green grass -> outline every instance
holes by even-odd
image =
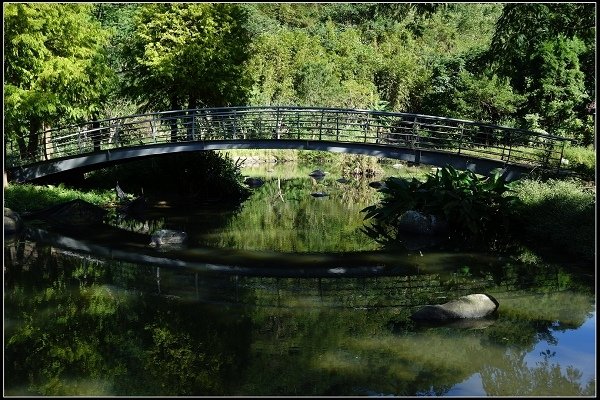
[[[578,173],[586,180],[595,180],[595,175],[596,155],[593,146],[584,147],[580,146],[567,146],[564,151],[563,158],[567,160],[569,164],[565,167],[569,168]]]
[[[116,193],[111,190],[94,190],[85,192],[65,187],[62,184],[57,186],[48,185],[46,186],[39,186],[31,184],[19,184],[13,183],[4,189],[4,206],[18,212],[32,211],[41,209],[61,203],[77,199],[81,199],[93,204],[103,207],[111,206],[116,200]]]

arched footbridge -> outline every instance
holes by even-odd
[[[232,107],[169,111],[126,116],[94,121],[57,128],[38,133],[35,137],[38,142],[34,151],[27,151],[22,140],[5,138],[5,168],[10,181],[25,182],[73,170],[91,170],[137,158],[180,152],[234,149],[291,149],[342,152],[392,158],[415,163],[439,166],[451,165],[458,169],[468,169],[485,176],[497,168],[503,168],[506,179],[511,180],[535,169],[553,170],[560,172],[563,152],[567,139],[556,136],[478,122],[415,114],[364,110],[276,106],[270,107]]]

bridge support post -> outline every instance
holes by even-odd
[[[420,164],[421,156],[421,151],[419,150],[415,150],[414,157],[414,162],[417,166],[418,165]]]

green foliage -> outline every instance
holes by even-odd
[[[4,188],[4,196],[5,206],[15,211],[20,212],[37,210],[41,209],[65,202],[77,199],[81,199],[93,204],[104,207],[108,206],[116,200],[115,193],[109,190],[102,190],[82,191],[72,188],[68,188],[63,185],[54,186],[50,185],[46,186],[41,186],[30,184],[18,184],[14,183]]]
[[[248,67],[255,83],[250,100],[250,105],[292,105],[355,108],[371,108],[378,100],[377,89],[372,81],[372,66],[375,62],[376,54],[372,47],[362,43],[359,31],[353,28],[340,28],[329,22],[324,24],[318,35],[299,29],[289,30],[285,29],[261,34],[252,42],[252,57]]]
[[[558,249],[563,252],[590,260],[595,258],[595,196],[594,192],[576,180],[553,180],[543,181],[528,179],[524,179],[516,182],[513,188],[515,196],[520,199],[513,215],[514,222],[520,227],[518,232],[521,239],[538,247],[545,247],[555,251]]]
[[[245,104],[249,85],[248,77],[245,71],[245,63],[248,57],[250,36],[244,24],[246,18],[245,9],[236,4],[186,4],[148,4],[138,8],[134,18],[134,28],[123,49],[125,64],[125,93],[143,104],[145,109],[169,109],[194,108],[202,106],[221,106]]]
[[[527,95],[527,109],[531,112],[537,112],[543,116],[543,125],[549,130],[559,135],[573,137],[578,125],[582,125],[577,114],[577,107],[583,104],[590,96],[585,90],[584,75],[579,66],[579,56],[585,49],[583,42],[577,38],[570,39],[560,36],[551,41],[544,42],[531,54],[532,64],[539,65],[538,69],[530,74],[527,87],[524,91]]]
[[[4,50],[5,60],[4,88],[5,132],[16,139],[22,156],[33,156],[37,154],[39,145],[39,130],[54,125],[89,119],[101,108],[115,75],[108,67],[106,49],[109,33],[91,18],[92,6],[85,4],[13,3],[4,6]]]
[[[568,161],[568,168],[580,174],[583,178],[591,181],[595,180],[596,164],[596,152],[592,145],[586,147],[580,146],[565,146],[563,157]]]
[[[331,162],[336,159],[337,159],[336,154],[330,152],[322,151],[301,151],[298,155],[298,160],[301,164],[309,166],[321,165],[327,163]]]
[[[585,134],[586,114],[586,104],[593,98],[594,86],[590,79],[593,70],[591,56],[595,51],[595,5],[582,3],[567,3],[563,4],[506,4],[498,21],[488,53],[494,69],[502,76],[509,77],[516,92],[526,96],[527,101],[517,114],[521,118],[526,114],[538,113],[541,118],[542,128],[549,132],[570,137],[577,137]]]
[[[499,77],[487,69],[479,73],[469,71],[468,66],[479,55],[475,54],[466,56],[458,56],[438,59],[433,67],[432,73],[433,77],[431,81],[429,90],[422,100],[423,112],[432,115],[442,115],[455,118],[489,122],[500,125],[506,123],[524,101],[524,97],[514,93],[508,79]]]
[[[547,4],[430,4],[403,3],[225,4],[220,3],[55,4],[14,3],[5,5],[5,128],[15,155],[40,155],[40,130],[60,123],[130,114],[142,110],[175,110],[208,106],[243,105],[292,105],[376,109],[385,101],[386,110],[438,115],[523,127],[531,125],[526,116],[537,115],[537,129],[572,138],[587,146],[594,141],[595,117],[591,111],[595,87],[595,5],[583,3]],[[179,128],[174,120],[171,128],[175,139]]]
[[[508,215],[517,198],[509,195],[511,190],[498,170],[492,177],[482,178],[470,171],[458,171],[449,165],[439,170],[434,174],[428,174],[424,182],[415,179],[409,180],[393,177],[385,180],[386,186],[380,190],[384,196],[381,202],[363,209],[365,219],[374,219],[375,226],[365,230],[375,237],[397,233],[399,218],[407,211],[412,210],[439,217],[448,224],[450,239],[465,240],[469,243],[485,243],[497,239],[497,234],[508,234]]]

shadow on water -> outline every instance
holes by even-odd
[[[282,277],[357,276],[371,277],[380,276],[405,276],[435,272],[444,273],[448,265],[468,264],[474,260],[492,267],[501,265],[504,258],[482,253],[433,253],[386,251],[363,251],[336,253],[289,253],[261,250],[248,250],[199,247],[161,251],[150,247],[150,234],[133,232],[108,226],[96,226],[88,231],[80,227],[76,229],[65,227],[51,231],[38,227],[27,227],[23,235],[26,239],[59,249],[87,254],[92,257],[165,267],[172,267],[194,271],[212,271],[227,274],[258,276],[278,276]]]

